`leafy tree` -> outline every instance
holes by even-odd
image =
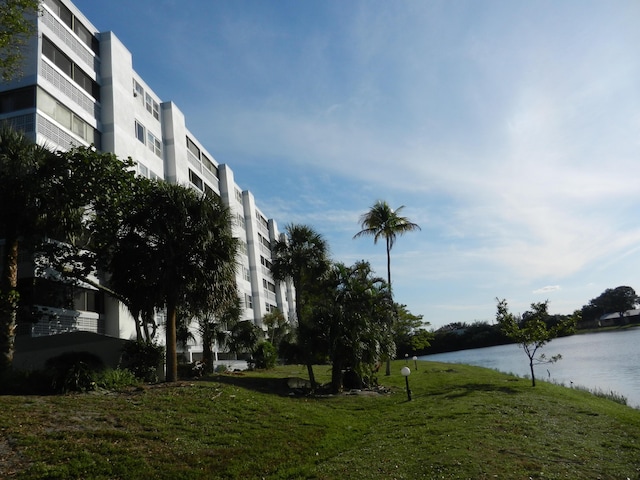
[[[361,261],[350,267],[340,263],[335,264],[327,280],[333,285],[333,296],[325,299],[326,308],[324,320],[328,338],[328,351],[332,366],[332,391],[337,392],[342,389],[343,371],[352,371],[361,379],[372,372],[373,367],[382,356],[390,356],[394,354],[395,345],[387,327],[393,316],[394,310],[386,283],[381,277],[375,277],[368,262]]]
[[[251,363],[258,369],[269,369],[274,367],[277,361],[277,351],[271,342],[264,340],[259,342],[255,348],[253,354],[253,359]]]
[[[628,286],[620,286],[613,289],[607,289],[600,295],[592,300],[586,305],[582,307],[582,320],[587,322],[596,320],[606,314],[619,312],[620,313],[633,309],[637,306],[640,300],[634,289]]]
[[[394,210],[384,201],[378,200],[369,210],[361,216],[360,221],[362,230],[353,237],[372,236],[376,245],[379,239],[384,238],[386,246],[387,266],[387,282],[390,293],[392,292],[391,271],[391,250],[395,243],[396,237],[412,231],[420,230],[420,226],[399,214],[404,209],[403,205]],[[387,360],[386,375],[390,375],[390,358]]]
[[[317,353],[315,331],[313,327],[312,318],[310,310],[311,301],[319,280],[325,275],[329,268],[328,249],[325,239],[308,225],[290,224],[285,227],[285,238],[275,242],[272,248],[272,252],[274,256],[271,269],[275,279],[279,281],[291,280],[295,289],[295,304],[297,327],[297,338],[300,351],[305,353],[308,374],[313,389],[316,385],[312,364]]]
[[[521,346],[528,357],[532,383],[535,388],[535,380],[534,365],[553,363],[560,359],[562,355],[557,355],[547,359],[543,353],[537,356],[538,350],[554,338],[558,337],[565,329],[572,327],[572,319],[549,328],[546,322],[548,318],[548,302],[531,303],[532,310],[524,313],[520,318],[508,311],[507,301],[498,299],[496,319],[500,327],[508,337]]]
[[[278,308],[264,315],[262,323],[266,328],[267,337],[272,345],[279,351],[282,342],[290,342],[292,338],[291,326],[283,314]]]
[[[236,355],[243,353],[250,353],[252,354],[262,337],[262,332],[251,320],[246,320],[237,322],[231,329],[228,344],[231,350],[236,353]]]
[[[0,4],[0,70],[4,81],[9,81],[20,73],[20,68],[23,57],[23,48],[36,31],[35,21],[35,17],[38,13],[40,5],[40,0],[3,0]]]
[[[416,351],[426,349],[429,345],[432,334],[422,327],[430,325],[427,323],[423,322],[423,315],[413,315],[408,309],[406,305],[400,304],[395,305],[396,314],[392,326],[393,337],[396,347],[397,353],[401,358],[406,354],[414,354]]]

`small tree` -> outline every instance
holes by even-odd
[[[548,358],[543,354],[537,355],[539,349],[571,327],[573,323],[573,318],[568,319],[549,328],[546,322],[549,316],[548,311],[548,301],[530,304],[532,309],[521,316],[517,316],[509,312],[507,303],[505,299],[495,299],[498,301],[496,319],[503,332],[511,339],[522,347],[528,357],[532,383],[535,388],[535,379],[534,366],[542,364],[553,363],[561,359],[561,354]]]
[[[280,346],[282,342],[290,342],[292,338],[291,326],[282,312],[277,308],[263,316],[263,324],[266,328],[267,337],[269,341],[276,349],[280,354]]]
[[[23,58],[23,49],[29,40],[36,32],[36,21],[35,16],[39,13],[40,0],[3,0],[0,4],[0,73],[4,81],[9,81],[21,74],[20,69]]]

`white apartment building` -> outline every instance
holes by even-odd
[[[270,244],[280,236],[276,224],[259,209],[252,194],[238,185],[230,166],[216,162],[214,157],[188,129],[185,116],[173,102],[160,99],[146,82],[133,69],[132,54],[112,32],[99,32],[74,4],[67,0],[44,0],[37,21],[37,32],[26,53],[22,77],[0,85],[0,121],[6,121],[31,135],[37,142],[64,149],[74,145],[95,145],[98,150],[112,152],[120,158],[132,157],[136,162],[139,175],[189,186],[200,191],[217,194],[231,210],[233,217],[233,233],[241,240],[241,251],[238,260],[237,284],[244,306],[244,318],[261,327],[263,315],[278,307],[288,318],[293,318],[293,295],[289,286],[275,282],[270,272],[271,256]],[[123,305],[88,288],[75,290],[73,311],[60,312],[56,322],[46,321],[34,325],[29,333],[34,336],[81,330],[127,339],[136,337],[133,320]],[[190,347],[189,357],[201,348],[197,344]]]

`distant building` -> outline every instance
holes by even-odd
[[[292,319],[294,310],[292,288],[274,281],[270,271],[272,242],[280,237],[276,223],[260,210],[251,192],[241,189],[228,165],[218,163],[214,157],[188,129],[185,116],[173,102],[161,99],[133,68],[132,54],[112,32],[99,32],[74,4],[67,0],[44,0],[37,21],[37,35],[32,39],[26,52],[22,77],[0,85],[0,119],[29,134],[39,143],[62,149],[75,145],[95,145],[98,150],[115,153],[120,158],[132,157],[137,163],[137,172],[142,176],[190,186],[199,191],[217,194],[232,211],[234,233],[241,241],[237,282],[244,308],[244,318],[261,327],[263,315],[277,308]],[[45,320],[31,326],[27,333],[33,337],[73,331],[87,331],[124,339],[135,338],[134,321],[122,304],[88,287],[73,289],[74,310],[59,310],[55,321]],[[190,360],[201,351],[201,345],[192,345],[186,353]]]
[[[640,323],[640,309],[633,309],[622,312],[618,312],[606,314],[602,316],[598,319],[597,326],[600,327],[614,326],[625,325],[632,323]]]

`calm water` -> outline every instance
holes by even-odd
[[[562,354],[562,359],[553,364],[535,366],[536,379],[553,381],[570,387],[571,381],[576,386],[582,386],[591,389],[600,389],[606,392],[612,391],[626,397],[629,406],[640,407],[640,327],[626,330],[577,335],[556,339],[538,350],[548,357],[558,354]],[[504,345],[493,347],[422,356],[421,360],[466,364],[485,367],[522,376],[530,376],[527,355],[516,345]]]

